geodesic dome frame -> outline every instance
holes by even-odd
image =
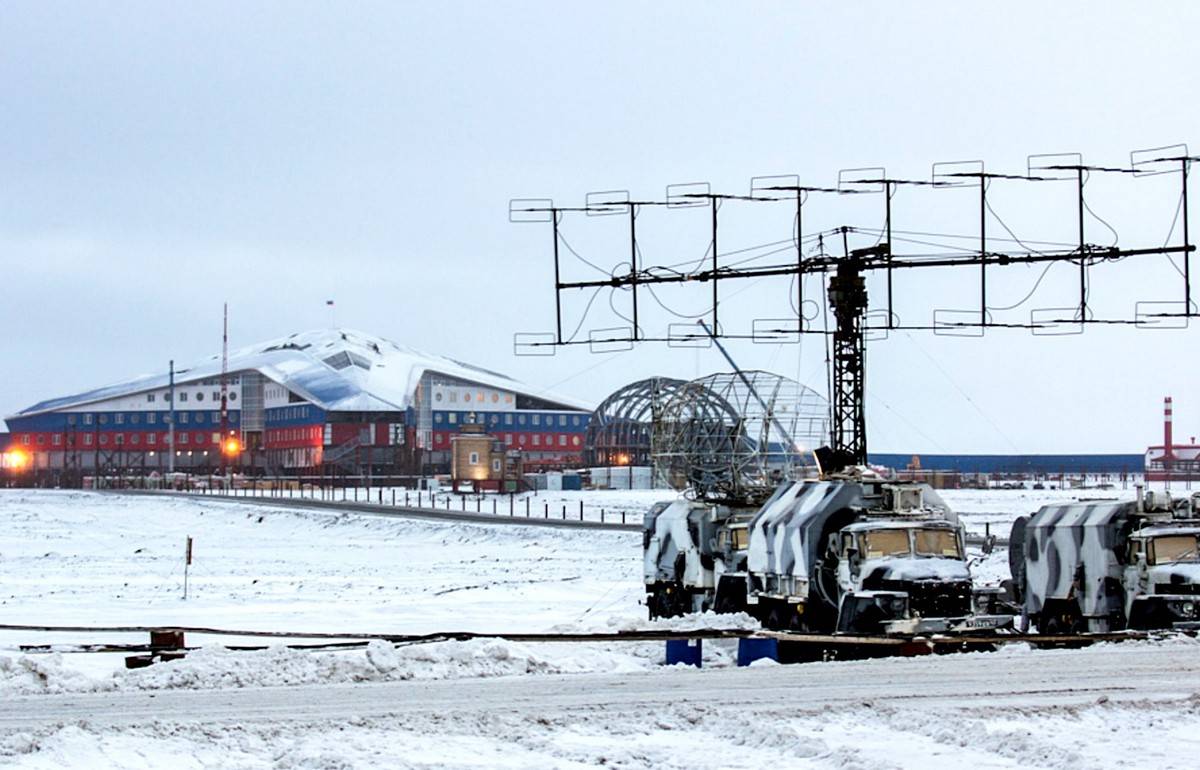
[[[807,475],[813,467],[812,450],[828,442],[829,404],[819,393],[793,380],[763,370],[708,375],[678,388],[664,405],[652,437],[652,453],[657,475],[677,487],[690,487],[699,498],[753,505],[769,497],[781,480]]]
[[[664,405],[686,382],[678,379],[655,377],[628,384],[609,395],[596,409],[589,420],[585,443],[584,458],[585,464],[598,467],[631,465],[646,466],[651,464],[652,432]]]

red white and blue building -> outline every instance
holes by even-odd
[[[46,474],[169,470],[208,472],[222,466],[222,449],[233,451],[227,462],[242,471],[291,475],[328,473],[419,474],[446,472],[450,463],[452,440],[465,422],[479,422],[507,448],[521,450],[526,469],[568,467],[580,464],[590,410],[584,403],[545,394],[499,373],[443,356],[424,353],[360,331],[326,329],[300,333],[230,352],[224,376],[220,356],[174,370],[174,380],[165,372],[42,402],[7,417],[9,454],[18,453],[32,472]],[[221,397],[224,390],[227,410],[222,420]]]

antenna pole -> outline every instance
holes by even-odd
[[[981,289],[980,300],[981,324],[986,326],[988,317],[987,310],[986,257],[987,253],[986,230],[986,212],[987,208],[986,195],[986,178],[981,174],[979,178],[980,188],[980,253],[981,257],[980,270]]]
[[[639,338],[639,325],[637,291],[637,275],[638,269],[636,227],[636,204],[629,203],[630,219],[631,279],[632,303],[633,338],[636,342]]]
[[[797,188],[796,227],[797,271],[797,332],[803,332],[803,304],[804,300],[803,291],[803,282],[804,274],[802,240],[803,227],[802,212],[803,203],[802,199],[803,191]]]
[[[886,276],[888,315],[887,329],[893,328],[893,287],[891,263],[892,259],[892,226],[891,203],[893,182],[885,182],[884,190],[886,202],[885,207],[886,242],[888,249]]]
[[[710,199],[711,206],[712,250],[712,333],[717,334],[719,330],[718,319],[718,288],[719,282],[718,277],[718,229],[717,208],[718,200],[715,196]]]
[[[1181,162],[1182,184],[1182,227],[1184,246],[1183,256],[1185,292],[1185,318],[1190,317],[1192,304],[1190,294],[1190,243],[1188,209],[1188,178],[1190,162],[1190,158],[1184,157]]]
[[[1085,323],[1087,316],[1087,297],[1086,292],[1087,266],[1085,253],[1084,190],[1084,170],[1082,166],[1077,169],[1078,179],[1078,218],[1079,240],[1080,272],[1080,321]]]
[[[555,292],[556,330],[556,341],[562,344],[562,323],[560,273],[559,238],[558,211],[552,208],[550,212],[552,221],[553,235],[553,245]]]

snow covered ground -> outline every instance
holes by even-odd
[[[71,492],[0,490],[0,622],[54,625],[180,625],[272,630],[410,633],[455,630],[508,632],[646,627],[640,582],[640,535],[636,532],[500,526],[399,519],[176,498]],[[655,707],[635,704],[616,710],[511,710],[319,720],[297,718],[213,725],[164,712],[161,719],[113,728],[87,720],[0,731],[0,764],[24,767],[578,767],[608,764],[620,767],[959,767],[1097,767],[1126,765],[1123,747],[1155,728],[1159,766],[1178,766],[1200,746],[1200,699],[1148,703],[1033,704],[1004,708],[962,703],[937,720],[918,705],[780,709],[768,715],[722,706],[719,697]],[[668,677],[667,682],[731,671],[732,643],[706,642],[705,672],[663,672],[661,644],[524,644],[488,639],[393,648],[381,642],[354,651],[314,653],[275,648],[255,653],[231,653],[216,644],[263,643],[255,638],[188,637],[189,643],[209,645],[184,660],[127,673],[118,654],[20,654],[18,643],[145,642],[138,636],[0,633],[0,703],[22,695],[51,700],[66,695],[289,689],[393,687],[440,681],[590,681],[595,677]],[[985,520],[997,528],[1045,503],[1095,493],[1048,491],[948,491],[946,498],[976,530]],[[896,682],[919,674],[911,662],[879,661],[867,664],[838,693],[869,692],[873,676]],[[1022,669],[1060,668],[1065,656],[1097,653],[1017,651],[994,656],[1002,672],[1015,660]],[[584,493],[588,505],[649,503],[626,492]],[[184,541],[195,537],[188,600],[182,598]],[[1002,549],[987,559],[979,571],[998,580],[1008,570]],[[841,663],[786,668],[837,672]],[[1194,659],[1195,646],[1180,646],[1170,655]],[[1129,646],[1120,660],[1136,660],[1138,646]]]

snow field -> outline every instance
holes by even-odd
[[[682,628],[697,618],[651,624],[643,618],[639,533],[442,523],[180,499],[63,492],[0,491],[0,614],[6,622],[85,625],[203,625],[257,629],[421,633],[441,630],[520,631],[605,631],[654,627]],[[0,731],[0,766],[23,768],[511,768],[898,768],[1071,768],[1188,766],[1200,747],[1200,695],[1180,701],[1109,702],[1103,697],[1085,706],[1049,706],[1035,695],[1025,706],[993,707],[980,698],[936,708],[902,699],[872,704],[872,682],[911,680],[934,667],[985,659],[997,671],[1054,671],[1069,660],[1100,661],[1110,644],[1077,651],[1037,651],[1015,644],[999,652],[926,659],[811,664],[792,669],[832,672],[861,703],[813,709],[776,698],[751,706],[723,706],[719,688],[703,700],[576,707],[451,708],[365,717],[202,720],[164,710],[161,719],[118,727],[89,720],[51,720],[34,729]],[[563,674],[587,684],[606,674],[660,677],[667,684],[705,675],[690,669],[663,670],[661,643],[518,644],[500,638],[401,646],[378,642],[344,652],[305,652],[278,646],[258,652],[231,652],[215,642],[263,644],[263,639],[190,636],[189,643],[207,645],[181,660],[126,672],[119,655],[19,654],[17,643],[144,642],[144,638],[7,632],[0,637],[0,699],[33,694],[39,702],[94,693],[252,690],[286,687],[298,698],[319,698],[319,688],[341,684],[383,689],[396,683],[491,677],[504,684]],[[1009,492],[947,493],[948,502],[969,517],[1013,518],[1048,501]],[[1191,659],[1194,639],[1122,644],[1121,663],[1136,688],[1139,649],[1170,644]],[[705,641],[705,667],[731,667],[734,642]],[[182,545],[190,533],[196,540],[190,599],[182,601]],[[981,573],[1007,574],[1006,554],[1000,549],[978,565]],[[721,616],[698,620],[740,627],[750,624],[745,617]]]

